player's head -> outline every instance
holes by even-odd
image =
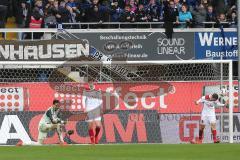
[[[53,101],[53,106],[59,108],[60,106],[60,101],[55,99]]]
[[[219,96],[218,98],[218,94],[214,93],[211,95],[211,96],[210,100],[213,101],[214,101],[218,100]]]
[[[89,78],[88,81],[89,88],[90,90],[94,90],[95,88],[94,84],[94,80],[91,78]]]

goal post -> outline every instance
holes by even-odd
[[[180,61],[88,61],[21,61],[6,61],[0,62],[0,87],[5,91],[12,87],[19,88],[18,93],[22,93],[23,98],[18,104],[23,106],[21,111],[38,111],[43,106],[49,101],[50,97],[61,98],[77,98],[79,90],[65,91],[68,93],[56,92],[62,86],[70,84],[74,87],[79,85],[83,86],[87,82],[87,78],[93,78],[99,83],[99,87],[110,92],[117,92],[117,88],[121,88],[118,98],[118,103],[115,109],[130,110],[157,110],[159,115],[170,114],[189,114],[191,119],[193,114],[199,115],[200,110],[193,107],[192,100],[199,97],[200,95],[216,92],[220,93],[220,87],[222,82],[227,88],[228,92],[229,108],[225,109],[228,115],[229,126],[228,139],[229,143],[233,143],[233,124],[234,98],[233,94],[234,90],[233,85],[234,84],[232,71],[233,67],[231,60],[182,60]],[[179,126],[180,122],[166,122],[175,125],[174,131],[170,135],[167,130],[170,130],[168,124],[160,124],[161,135],[161,140],[155,142],[163,142],[165,138],[169,136],[174,136],[175,131],[179,132],[179,136],[184,136]],[[14,112],[17,107],[10,107],[10,103],[17,104],[16,100],[12,102],[3,93],[0,97],[6,97],[0,104],[1,110],[6,111],[6,108],[11,108]],[[74,99],[75,104],[68,107],[75,111],[81,108],[79,99]],[[167,106],[179,104],[177,103],[181,103],[180,107],[185,105],[189,106],[182,110],[176,106],[167,109]],[[114,99],[106,98],[106,103],[111,104]],[[154,142],[155,135],[150,135],[153,139],[146,142]],[[146,127],[153,131],[155,126]],[[150,130],[148,134],[154,134],[156,133]],[[45,89],[46,95],[41,96],[40,91],[43,95]],[[221,63],[223,66],[223,70],[220,69]],[[173,143],[182,143],[177,140]],[[170,99],[175,97],[178,99]],[[187,139],[183,137],[181,140]],[[74,92],[74,95],[69,92]],[[25,101],[27,98],[27,104]],[[107,136],[105,136],[107,142]],[[33,102],[35,99],[36,103]],[[178,93],[175,91],[177,89]],[[184,93],[179,93],[181,91]]]
[[[233,85],[232,87],[233,81],[233,67],[231,59],[229,62],[229,142],[232,143],[233,143]]]

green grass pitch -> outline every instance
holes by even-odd
[[[89,145],[82,145],[60,146],[25,146],[21,147],[5,146],[0,146],[0,160],[238,160],[240,152],[240,144],[202,144],[200,145],[182,144],[171,145],[167,144],[122,144],[116,145],[97,145],[93,146]]]

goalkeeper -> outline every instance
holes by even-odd
[[[45,113],[42,117],[39,123],[38,130],[39,132],[38,137],[38,141],[36,142],[33,141],[29,144],[25,144],[20,140],[17,145],[17,146],[26,145],[40,145],[44,144],[44,139],[46,139],[48,132],[51,131],[56,130],[59,138],[60,144],[65,145],[68,143],[64,142],[63,135],[63,128],[66,123],[65,121],[61,120],[61,118],[59,118],[60,104],[59,100],[53,100],[53,104]]]

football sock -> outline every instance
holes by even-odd
[[[94,141],[94,134],[93,129],[90,129],[88,130],[89,134],[89,136],[92,144]]]
[[[213,140],[216,141],[217,140],[217,136],[215,135],[217,135],[217,131],[216,130],[212,130]]]
[[[101,128],[97,126],[95,130],[95,137],[98,137],[99,133]]]
[[[204,129],[201,130],[200,128],[199,133],[199,140],[203,140],[203,135]]]

